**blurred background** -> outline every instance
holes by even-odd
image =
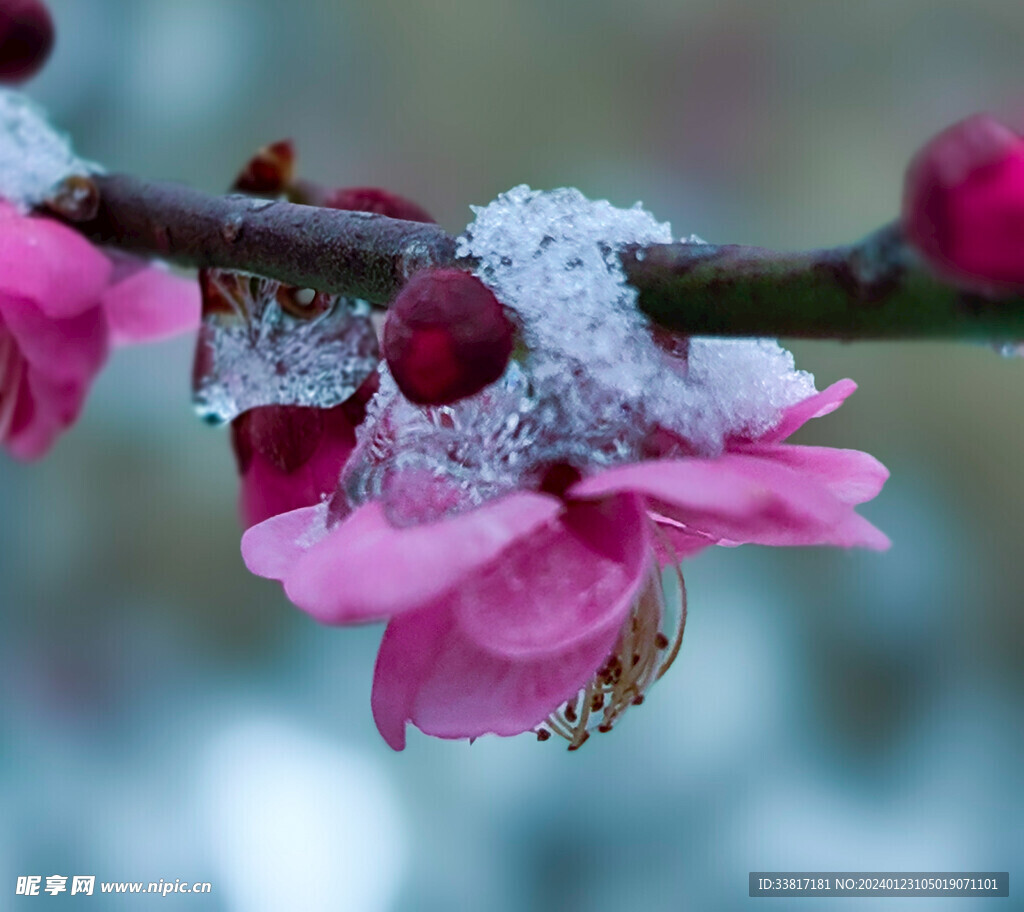
[[[211,896],[15,898],[14,904],[81,903],[104,909],[304,910],[729,910],[746,907],[748,871],[1010,871],[1018,909],[1021,871],[1024,546],[1024,366],[975,345],[797,343],[797,361],[824,385],[850,375],[861,388],[842,410],[803,429],[800,442],[868,449],[893,471],[882,496],[862,510],[895,541],[889,554],[746,548],[708,553],[685,566],[692,610],[682,653],[668,677],[607,736],[570,755],[554,740],[482,738],[472,746],[411,735],[407,751],[393,754],[374,731],[368,699],[379,628],[323,629],[287,604],[277,585],[249,576],[239,558],[235,473],[225,430],[200,426],[189,409],[190,341],[118,353],[96,386],[81,422],[43,463],[21,466],[0,454],[0,901],[7,909],[18,874],[95,874],[98,880],[212,881]],[[469,208],[522,181],[541,188],[570,185],[623,206],[641,200],[680,235],[788,248],[852,241],[897,214],[903,166],[919,144],[961,115],[1017,103],[1024,83],[1024,6],[1016,0],[862,0],[858,3],[736,0],[481,0],[471,3],[220,0],[52,0],[59,38],[51,65],[27,88],[75,138],[80,153],[115,169],[221,191],[256,147],[288,135],[296,140],[303,176],[337,184],[379,184],[414,198],[456,233],[470,218]],[[980,900],[943,900],[943,910],[974,909]]]

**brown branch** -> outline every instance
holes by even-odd
[[[629,280],[639,289],[641,307],[660,326],[695,335],[740,335],[846,339],[970,338],[991,341],[1024,339],[1024,297],[992,296],[964,289],[937,276],[904,241],[898,225],[892,223],[854,245],[801,252],[781,252],[754,247],[672,244],[623,251],[622,258]]]
[[[212,196],[179,184],[146,181],[123,175],[94,177],[99,192],[98,205],[93,218],[72,222],[75,228],[97,243],[190,266],[225,268],[255,273],[295,285],[387,303],[411,274],[423,268],[450,264],[454,257],[455,241],[437,225],[391,219],[379,215],[292,204],[237,195]],[[53,206],[61,212],[59,195]]]
[[[623,250],[621,257],[629,281],[640,291],[639,306],[661,326],[689,335],[770,336],[851,339],[969,337],[992,341],[1024,339],[1024,296],[1001,298],[968,292],[936,276],[903,241],[897,226],[887,226],[856,245],[789,254],[760,248],[679,243]],[[183,186],[116,175],[95,178],[97,199],[87,198],[79,185],[55,196],[50,206],[93,241],[137,253],[158,256],[184,265],[218,267],[255,273],[295,285],[387,303],[411,274],[423,268],[450,265],[472,268],[472,261],[455,261],[455,240],[436,225],[396,220],[376,215],[234,196],[213,197]]]

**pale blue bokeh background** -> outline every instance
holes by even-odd
[[[81,424],[39,465],[0,464],[0,906],[9,906],[17,874],[92,873],[102,880],[211,880],[212,896],[103,900],[103,909],[319,910],[729,910],[746,907],[748,870],[1008,870],[1020,883],[1024,544],[1024,366],[972,346],[797,344],[798,363],[827,383],[851,375],[862,388],[840,412],[804,430],[802,441],[870,450],[893,470],[883,496],[863,510],[895,540],[889,554],[723,549],[686,566],[692,609],[682,656],[670,674],[612,734],[569,756],[556,742],[483,738],[471,747],[412,736],[405,754],[392,754],[373,730],[368,697],[379,628],[325,630],[290,608],[275,585],[249,577],[238,556],[234,471],[225,433],[195,422],[187,398],[190,346],[184,342],[119,353],[96,387]],[[658,216],[711,241],[794,247],[851,241],[897,213],[902,169],[917,144],[960,115],[1022,101],[1024,7],[1013,0],[864,0],[858,3],[738,0],[438,3],[240,0],[54,0],[60,40],[52,66],[28,88],[76,137],[80,151],[109,167],[221,190],[255,147],[287,135],[296,138],[304,175],[342,184],[380,184],[414,197],[454,231],[477,204],[522,181],[541,188],[569,184],[623,206],[641,198]],[[87,901],[66,895],[31,899],[36,906]],[[949,912],[986,904],[948,899]],[[898,899],[857,908],[904,908]]]

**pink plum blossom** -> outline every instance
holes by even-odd
[[[374,675],[372,709],[379,730],[391,748],[404,748],[406,723],[441,738],[474,738],[485,733],[506,735],[576,723],[577,714],[604,711],[604,731],[623,708],[603,701],[640,702],[670,644],[660,626],[663,594],[658,570],[713,545],[828,545],[885,549],[889,540],[854,509],[877,495],[889,473],[872,456],[858,451],[786,444],[784,440],[810,419],[835,411],[856,387],[847,379],[786,409],[774,429],[754,439],[732,438],[717,457],[689,455],[684,441],[657,427],[647,436],[659,456],[584,472],[570,465],[552,465],[537,483],[473,505],[442,479],[405,473],[406,483],[384,484],[379,496],[350,508],[319,505],[283,513],[246,531],[241,550],[251,572],[282,582],[289,600],[323,624],[387,621]],[[569,732],[576,747],[587,734]]]
[[[884,549],[889,541],[854,509],[877,494],[888,473],[871,455],[851,450],[793,446],[784,441],[806,421],[836,409],[856,386],[845,380],[819,393],[810,375],[796,369],[792,356],[771,340],[684,339],[650,325],[615,252],[625,244],[668,243],[672,229],[638,206],[620,210],[568,188],[542,192],[522,185],[482,207],[455,246],[516,326],[516,349],[493,360],[504,372],[477,392],[442,404],[416,404],[388,362],[331,499],[268,519],[244,533],[241,552],[251,572],[280,581],[291,602],[325,625],[387,621],[377,661],[371,702],[376,725],[389,745],[402,750],[408,722],[430,735],[454,739],[535,731],[541,740],[557,733],[578,749],[591,730],[608,731],[670,665],[678,653],[687,609],[679,562],[713,545],[828,545]],[[676,574],[678,586],[664,583],[662,569]]]
[[[164,338],[197,327],[199,318],[199,294],[193,282],[178,278],[162,268],[120,255],[113,259],[62,224],[49,218],[20,214],[13,206],[0,201],[0,441],[17,459],[33,459],[42,456],[79,415],[90,386],[106,360],[110,347]]]

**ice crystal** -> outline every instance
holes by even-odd
[[[370,308],[365,301],[292,288],[274,281],[242,273],[210,270],[203,273],[204,317],[198,341],[194,381],[194,404],[201,417],[212,423],[227,422],[252,407],[267,405],[293,405],[331,408],[347,400],[378,364],[377,338],[369,318]]]
[[[43,203],[57,184],[69,177],[99,173],[102,169],[97,165],[76,157],[67,136],[50,126],[44,111],[22,94],[5,88],[0,88],[0,197],[25,212]]]

